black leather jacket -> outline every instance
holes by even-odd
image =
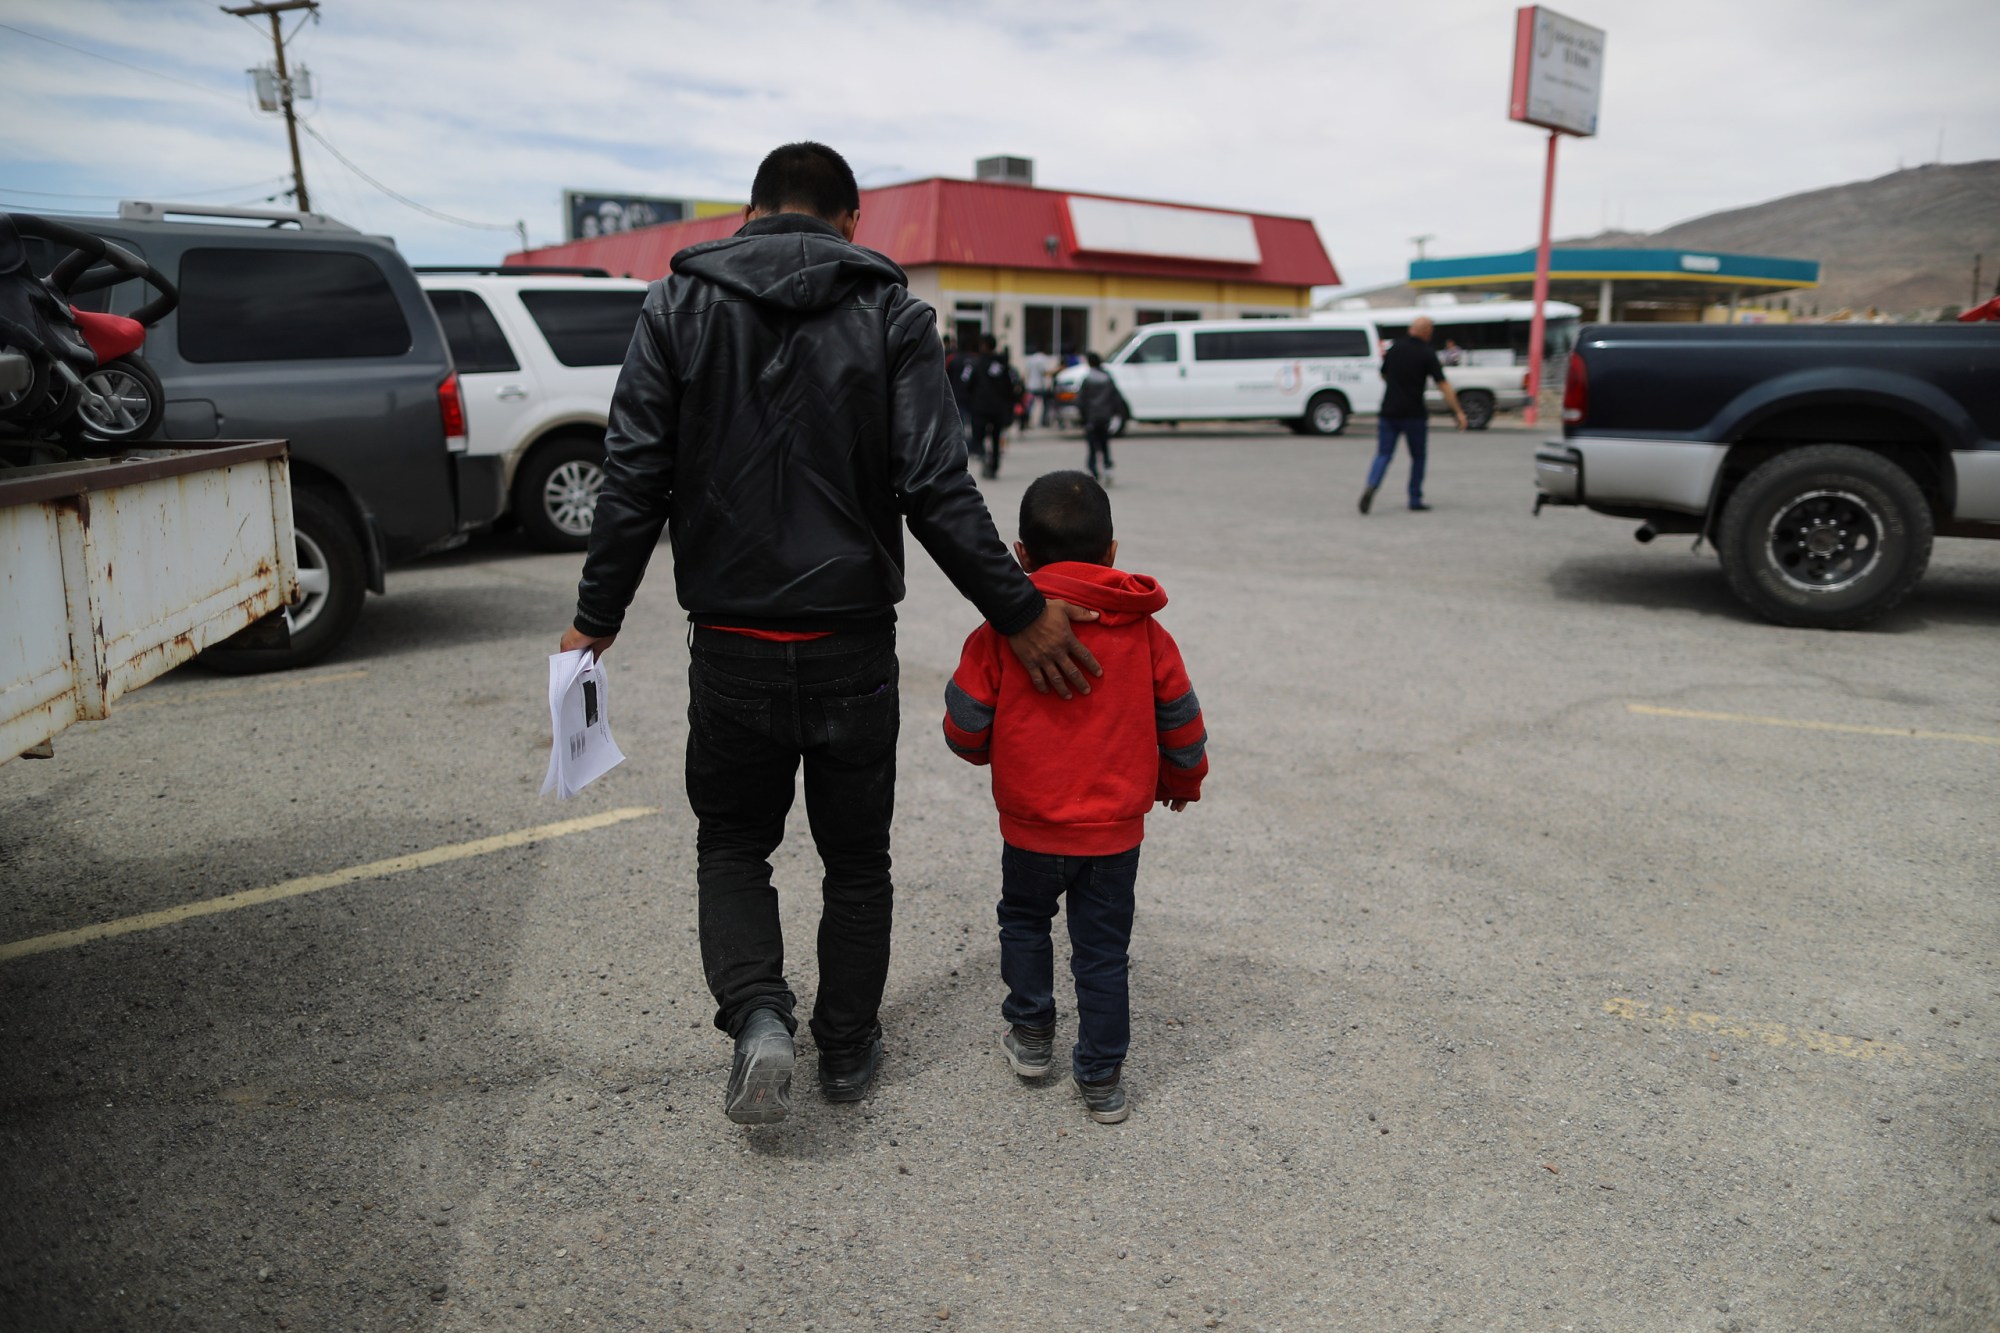
[[[886,257],[846,241],[828,223],[788,212],[747,223],[734,237],[685,248],[648,294],[608,415],[606,474],[579,589],[576,628],[599,637],[617,632],[664,526],[671,540],[678,599],[696,623],[746,628],[831,630],[889,624],[905,591],[902,521],[964,595],[1003,635],[1020,631],[1042,613],[1044,599],[1008,554],[970,472],[931,308],[908,293],[904,272]]]

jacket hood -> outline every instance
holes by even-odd
[[[805,214],[784,213],[749,221],[732,237],[691,246],[677,253],[671,260],[673,271],[706,280],[732,293],[759,303],[799,312],[826,310],[840,304],[854,289],[865,284],[887,283],[908,286],[904,271],[885,256],[849,242],[831,225]]]
[[[1077,562],[1054,562],[1035,571],[1030,578],[1046,597],[1071,602],[1100,612],[1100,623],[1111,625],[1127,623],[1158,612],[1167,605],[1167,595],[1153,576],[1125,572],[1111,567]]]

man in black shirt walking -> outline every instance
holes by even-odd
[[[1427,451],[1427,411],[1424,399],[1427,379],[1436,381],[1461,430],[1467,428],[1467,419],[1429,341],[1434,328],[1433,320],[1421,316],[1412,323],[1406,336],[1399,339],[1384,353],[1381,373],[1386,385],[1378,416],[1378,450],[1357,508],[1366,515],[1394,455],[1399,434],[1407,440],[1411,459],[1408,493],[1410,510],[1422,512],[1431,509],[1422,497]]]

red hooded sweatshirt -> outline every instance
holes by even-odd
[[[1074,632],[1104,668],[1089,694],[1068,699],[1037,693],[1010,647],[990,624],[982,624],[965,642],[960,665],[946,688],[945,739],[952,750],[974,764],[989,764],[1003,838],[1026,851],[1091,857],[1126,851],[1142,842],[1144,815],[1158,799],[1198,800],[1206,765],[1206,727],[1175,641],[1152,617],[1168,600],[1154,578],[1087,563],[1058,562],[1037,570],[1031,578],[1045,596],[1099,611],[1099,620],[1073,623]]]

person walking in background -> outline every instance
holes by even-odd
[[[977,443],[972,452],[983,460],[982,475],[990,479],[998,475],[1005,432],[1012,420],[1018,395],[1014,389],[1014,375],[994,337],[989,334],[982,337],[980,354],[973,367],[968,388],[972,433]]]
[[[1032,394],[1039,404],[1040,428],[1049,430],[1054,424],[1055,387],[1053,378],[1061,364],[1058,358],[1046,349],[1041,349],[1026,355],[1023,365],[1027,391]]]
[[[1086,469],[1092,478],[1099,479],[1107,486],[1112,484],[1112,462],[1109,445],[1113,427],[1119,418],[1129,419],[1129,407],[1097,353],[1087,352],[1086,359],[1089,368],[1078,390],[1077,404],[1082,421],[1087,447]]]
[[[1467,418],[1429,340],[1434,328],[1433,320],[1422,315],[1411,323],[1409,331],[1384,353],[1381,373],[1386,385],[1378,416],[1378,448],[1357,506],[1365,516],[1393,458],[1399,434],[1407,440],[1411,461],[1407,507],[1422,513],[1432,507],[1422,499],[1426,467],[1428,418],[1425,397],[1427,381],[1436,381],[1461,430],[1467,429]]]
[[[671,541],[676,592],[691,621],[686,792],[695,817],[699,940],[717,1026],[736,1041],[722,1108],[738,1124],[773,1123],[788,1113],[796,1025],[770,857],[780,843],[802,763],[808,823],[824,870],[818,944],[820,982],[811,1020],[823,1096],[845,1102],[865,1096],[883,1053],[879,1011],[888,970],[893,899],[890,852],[899,714],[894,605],[904,598],[903,524],[1008,644],[1035,689],[1086,693],[1097,664],[1068,626],[1097,614],[1046,598],[1009,557],[965,462],[932,309],[909,293],[905,273],[885,256],[853,244],[860,198],[849,164],[828,146],[804,141],[774,149],[755,173],[744,226],[732,237],[684,248],[648,291],[610,407],[602,488],[571,625],[559,646],[603,656],[613,644],[664,528]]]
[[[1153,577],[1119,571],[1109,499],[1096,482],[1074,471],[1042,475],[1022,498],[1016,556],[1045,594],[1097,609],[1102,615],[1080,633],[1109,667],[1104,687],[1073,707],[1053,708],[1035,694],[989,624],[971,633],[946,691],[945,741],[962,759],[989,767],[1004,842],[998,915],[1006,1031],[1001,1047],[1016,1073],[1031,1080],[1046,1077],[1052,1063],[1056,1019],[1050,922],[1066,898],[1078,1024],[1070,1070],[1092,1120],[1117,1124],[1130,1114],[1121,1071],[1130,1044],[1129,959],[1139,855],[1146,813],[1156,801],[1177,813],[1198,799],[1208,766],[1203,715],[1174,640],[1155,618],[1168,599]]]
[[[960,424],[962,437],[970,459],[977,460],[984,458],[981,447],[975,435],[971,413],[972,387],[979,356],[974,348],[957,344],[947,337],[945,343],[947,353],[946,372]]]

